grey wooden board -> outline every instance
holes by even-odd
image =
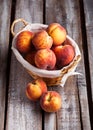
[[[60,88],[54,87],[53,90],[55,90],[59,92],[62,96],[63,101],[62,108],[57,114],[55,117],[55,113],[54,112],[54,116],[50,114],[49,116],[52,117],[52,121],[51,120],[51,118],[47,117],[47,114],[45,114],[45,130],[52,130],[56,129],[60,130],[64,129],[69,130],[79,130],[83,128],[84,130],[88,130],[92,129],[90,127],[89,112],[87,94],[86,85],[85,70],[84,65],[84,61],[82,45],[82,38],[81,29],[80,18],[79,1],[69,0],[58,1],[56,0],[46,0],[46,18],[45,20],[47,24],[49,24],[53,22],[57,22],[64,26],[67,30],[68,34],[69,35],[76,41],[80,48],[82,55],[82,59],[77,68],[77,71],[83,74],[83,76],[73,76],[68,79],[66,83],[64,88]],[[56,124],[55,128],[53,127],[55,123],[55,119],[56,121],[57,124]],[[50,124],[52,125],[47,125]],[[80,111],[81,109],[81,113]],[[54,118],[58,118],[56,119]],[[51,121],[51,123],[49,122]],[[81,123],[82,121],[82,125]]]
[[[17,60],[12,52],[11,64],[10,79],[10,80],[8,96],[8,102],[7,119],[6,130],[41,130],[42,128],[42,116],[41,109],[39,103],[39,102],[34,103],[32,102],[28,99],[27,98],[25,94],[25,90],[27,83],[31,81],[32,80],[31,78],[26,71]],[[27,21],[32,23],[32,22],[36,23],[35,22],[39,23],[38,22],[42,23],[43,21],[43,17],[42,19],[43,13],[43,4],[42,0],[37,1],[29,0],[28,1],[22,0],[17,0],[16,4],[15,19],[19,18],[23,18]],[[16,31],[18,31],[19,27],[19,26],[15,25],[17,26]]]
[[[86,24],[85,22],[86,27],[87,39],[88,45],[87,43],[88,47],[89,61],[90,72],[91,82],[91,87],[92,93],[91,91],[92,95],[92,102],[93,100],[93,1],[91,0],[84,0],[84,8],[85,18]]]
[[[9,39],[10,23],[10,19],[9,19],[11,12],[11,0],[5,1],[7,0],[0,0],[0,130],[3,130],[4,129],[4,125],[5,109],[5,101],[6,91],[6,87],[8,87],[6,83],[7,81],[6,73],[8,57],[8,53]]]

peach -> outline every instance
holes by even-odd
[[[35,101],[39,100],[39,99],[43,93],[47,92],[47,87],[45,82],[40,78],[39,78],[37,79],[36,79],[31,82],[27,84],[26,91],[26,95],[30,100]]]
[[[41,49],[50,48],[52,47],[53,41],[53,40],[48,34],[45,30],[41,30],[41,31],[36,33],[33,38],[32,41],[33,44],[37,50]]]
[[[24,53],[28,53],[26,52],[30,51],[31,47],[31,41],[34,34],[33,33],[33,32],[28,31],[24,31],[22,32],[17,36],[16,45],[17,48],[19,52]]]
[[[57,112],[61,107],[61,97],[59,93],[55,91],[49,91],[45,92],[41,97],[40,100],[40,104],[42,109],[47,112]]]
[[[25,60],[29,62],[30,64],[35,66],[35,57],[36,51],[30,51],[32,52],[28,52],[25,56],[25,58],[24,56]]]
[[[54,52],[56,56],[57,62],[57,67],[60,69],[65,66],[66,66],[71,63],[74,58],[75,54],[74,48],[70,45],[63,45],[65,46],[59,45],[61,46],[56,46],[51,49],[54,51]]]
[[[40,49],[42,50],[38,50],[35,56],[35,63],[38,68],[42,69],[51,70],[55,67],[56,61],[56,57],[54,53],[51,49]]]
[[[53,23],[49,25],[47,29],[48,34],[53,38],[53,44],[56,45],[61,45],[66,39],[66,31],[64,27],[57,23]]]

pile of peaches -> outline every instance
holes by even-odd
[[[51,70],[56,70],[61,69],[66,66],[70,64],[73,60],[75,56],[75,51],[72,45],[71,45],[66,42],[66,38],[67,34],[66,30],[64,27],[57,23],[53,23],[49,25],[48,26],[46,29],[42,29],[37,32],[33,32],[29,31],[26,30],[21,32],[17,37],[16,42],[16,46],[17,50],[21,53],[25,60],[31,64],[32,65],[40,69]],[[49,91],[48,92],[46,83],[41,79],[37,79],[27,84],[26,90],[26,94],[29,99],[33,101],[35,101],[40,100],[40,104],[42,109],[47,112],[54,112],[58,111],[61,107],[61,97],[59,93],[55,91]]]
[[[40,69],[51,70],[57,70],[62,68],[70,64],[74,58],[75,54],[75,52],[73,46],[68,44],[69,43],[65,42],[66,40],[66,34],[67,36],[66,29],[64,27],[57,23],[52,23],[45,29],[43,29],[35,33],[30,31],[24,31],[20,33],[17,37],[16,43],[16,47],[20,53],[24,56],[25,60],[29,62],[32,65]]]

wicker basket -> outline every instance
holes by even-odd
[[[31,76],[32,77],[35,79],[39,77],[44,79],[43,80],[47,83],[48,86],[60,85],[59,84],[63,87],[68,77],[75,74],[78,74],[75,70],[81,58],[81,54],[77,44],[72,38],[67,35],[67,38],[66,39],[69,43],[70,44],[74,47],[75,51],[75,56],[73,60],[68,66],[64,67],[60,70],[45,70],[37,68],[34,66],[33,66],[26,61],[19,52],[16,48],[15,43],[16,43],[16,39],[19,33],[25,30],[30,30],[28,31],[36,32],[42,29],[46,29],[48,25],[47,25],[36,23],[33,24],[29,23],[23,19],[18,19],[16,20],[12,23],[11,30],[11,32],[13,36],[12,47],[12,49],[17,59],[23,66]],[[17,33],[15,35],[14,28],[15,24],[19,22],[21,22],[25,25],[23,29]]]

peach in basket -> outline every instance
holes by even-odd
[[[51,30],[52,30],[51,28],[49,32],[49,26],[51,26],[51,24],[49,25],[47,25],[36,23],[33,24],[29,23],[22,19],[18,19],[14,21],[11,27],[11,31],[14,37],[12,43],[12,49],[17,59],[23,66],[34,79],[41,78],[46,82],[48,86],[59,85],[64,86],[65,83],[67,78],[71,75],[76,74],[78,74],[75,70],[81,58],[81,54],[78,46],[76,42],[70,37],[66,34],[66,30],[60,25],[57,23],[52,24],[52,29],[53,27],[54,24],[54,29],[56,24],[57,25],[56,29],[58,29],[55,31],[54,32],[55,28],[52,33]],[[31,39],[31,44],[33,44],[34,48],[35,49],[29,50],[28,54],[30,51],[34,51],[35,53],[35,54],[34,58],[31,58],[31,60],[34,59],[34,61],[35,65],[31,64],[33,62],[28,61],[25,59],[17,48],[16,45],[17,40],[18,36],[24,31],[29,31],[33,33],[34,34],[32,40]],[[24,23],[25,25],[25,26],[21,31],[16,34],[14,33],[13,29],[15,24],[20,21]],[[41,35],[38,38],[37,34]],[[60,41],[59,42],[55,42],[55,40],[56,38],[56,41]],[[32,57],[31,55],[29,58],[30,61],[30,57]],[[52,35],[50,34],[53,33]],[[58,39],[61,38],[63,39]],[[58,36],[60,35],[60,37]],[[59,35],[58,34],[59,32]],[[25,54],[26,56],[26,53]],[[43,66],[45,67],[42,67]]]

